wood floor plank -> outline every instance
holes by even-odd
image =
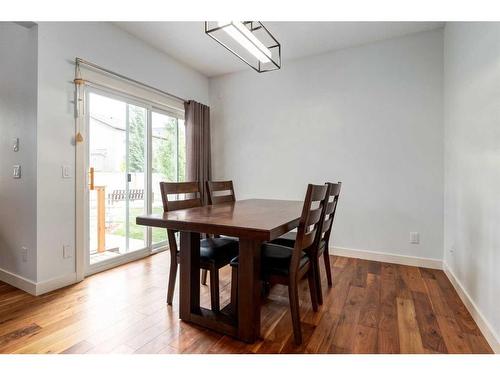
[[[425,293],[427,292],[425,284],[418,269],[419,268],[408,266],[401,265],[398,267],[400,275],[404,281],[409,290],[413,292],[418,292]]]
[[[152,354],[159,353],[163,349],[168,346],[171,341],[172,343],[174,339],[179,333],[179,327],[176,325],[170,329],[165,331],[148,342],[141,347],[136,349],[135,353],[142,354]],[[174,348],[170,347],[172,350]]]
[[[455,320],[459,324],[460,328],[463,332],[475,335],[481,335],[480,331],[470,314],[462,302],[458,294],[453,287],[453,286],[446,276],[443,271],[437,270],[432,270],[441,291],[441,295],[445,300],[448,305],[453,312]]]
[[[76,344],[75,344],[62,352],[62,354],[83,354],[87,352],[94,347],[91,344],[84,340]]]
[[[327,311],[323,316],[319,323],[316,327],[306,347],[306,353],[323,353],[327,352],[328,348],[333,345],[333,340],[335,333],[337,327],[340,320],[340,316],[335,314],[331,311]]]
[[[34,297],[0,281],[0,353],[65,353],[69,354],[92,353],[366,353],[442,353],[448,351],[454,353],[492,353],[491,349],[443,271],[342,257],[332,256],[333,287],[327,287],[323,264],[320,270],[323,288],[323,304],[316,313],[312,310],[307,281],[299,284],[299,295],[303,337],[303,344],[298,346],[294,344],[287,288],[283,286],[272,287],[270,295],[262,300],[261,325],[261,338],[251,345],[214,332],[178,321],[178,289],[174,294],[173,306],[167,305],[165,292],[168,278],[169,253],[162,253],[89,277],[82,282],[41,296]],[[224,267],[220,276],[221,306],[229,302],[231,274],[230,267]],[[201,287],[200,301],[210,306],[209,287]]]
[[[347,298],[343,312],[341,316],[333,338],[332,347],[341,348],[351,352],[353,348],[354,338],[359,317],[362,302],[365,296],[366,290],[365,288],[354,286],[350,286]]]
[[[429,349],[435,352],[443,353],[447,353],[447,349],[443,339],[434,313],[430,302],[426,294],[418,292],[412,292],[416,315],[416,316],[422,340],[423,346],[425,349]]]
[[[447,317],[437,316],[437,321],[448,351],[448,353],[452,354],[465,353],[473,353],[470,347],[465,334],[460,331],[460,328],[456,322],[453,318]]]
[[[432,279],[427,279],[427,277],[424,281],[427,288],[428,294],[427,294],[430,300],[433,310],[435,314],[444,317],[454,317],[454,315],[450,308],[441,294],[441,292],[436,280]]]
[[[485,338],[481,335],[481,336],[469,334],[465,334],[467,340],[472,353],[477,354],[492,354],[495,352],[493,352]]]
[[[421,336],[416,317],[415,307],[412,300],[410,299],[397,298],[397,302],[398,320],[400,351],[403,354],[423,354],[424,350]]]
[[[379,328],[377,338],[377,353],[384,354],[399,354],[400,352],[399,339],[399,335],[397,330],[380,330]]]
[[[182,349],[182,353],[201,354],[209,352],[214,345],[221,339],[222,335],[218,333],[207,330],[205,330],[198,335],[192,343],[183,350]]]
[[[398,288],[396,282],[398,276],[396,266],[391,264],[382,264],[380,279],[380,315],[378,327],[378,353],[393,354],[400,352],[398,327],[397,316],[397,292]]]
[[[367,272],[372,274],[379,275],[380,275],[381,271],[381,264],[380,262],[372,261],[368,261],[368,267]]]
[[[419,266],[419,270],[422,277],[423,278],[435,279],[435,277],[431,269],[420,267]]]
[[[8,345],[15,341],[19,340],[28,335],[34,334],[35,333],[41,330],[41,327],[34,323],[33,323],[21,328],[2,335],[1,337],[0,335],[0,346],[7,345]]]
[[[354,354],[365,354],[376,353],[378,350],[378,330],[375,328],[359,324],[356,328],[356,332],[352,352]]]
[[[355,273],[354,277],[351,282],[351,285],[358,287],[366,287],[366,282],[368,270],[368,260],[356,259],[356,264]]]
[[[364,326],[373,328],[377,328],[378,326],[380,315],[380,276],[376,274],[368,273],[367,278],[367,286],[364,300],[361,307],[359,320],[358,324]]]

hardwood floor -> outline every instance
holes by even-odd
[[[178,321],[178,293],[176,289],[173,306],[166,306],[166,294],[169,254],[165,252],[88,278],[79,284],[37,297],[33,297],[6,284],[0,282],[0,353],[492,353],[491,349],[445,275],[442,271],[340,257],[331,257],[334,286],[329,290],[323,282],[324,303],[317,313],[312,312],[306,281],[302,282],[300,290],[303,343],[300,347],[294,344],[286,287],[276,286],[263,302],[261,335],[262,339],[250,345],[220,334]],[[228,302],[230,295],[230,271],[227,267],[221,270],[221,307]],[[210,306],[209,288],[202,285],[201,300],[204,306]]]

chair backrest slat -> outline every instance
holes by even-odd
[[[317,231],[317,229],[313,229],[313,230],[307,233],[305,233],[302,239],[302,246],[305,250],[306,249],[313,245],[314,243]]]
[[[331,225],[333,221],[333,218],[328,216],[327,220],[323,221],[322,226],[321,234],[323,235],[325,232],[331,229]]]
[[[167,194],[176,194],[195,193],[199,193],[200,191],[200,187],[198,182],[163,182],[159,184],[163,184],[164,190]]]
[[[181,200],[169,201],[168,204],[168,211],[173,211],[177,210],[190,208],[197,207],[201,206],[201,202],[200,198],[193,198],[189,199]]]
[[[326,215],[329,215],[333,213],[336,207],[336,201],[332,201],[334,202],[328,202],[326,209]]]
[[[160,190],[162,195],[163,207],[165,212],[189,208],[202,206],[200,186],[198,182],[160,182]],[[169,199],[169,195],[178,195],[176,200]],[[178,196],[182,194],[182,198]]]
[[[319,207],[315,209],[311,209],[309,212],[309,215],[307,220],[307,224],[308,226],[313,225],[319,222],[323,211],[322,207]]]
[[[317,234],[321,227],[321,223],[322,215],[327,197],[329,186],[327,185],[315,185],[309,184],[307,190],[302,212],[299,224],[294,248],[290,265],[290,274],[293,278],[297,273],[300,259],[302,255],[302,251],[308,250],[312,246],[313,246],[318,237]]]
[[[222,203],[233,202],[235,201],[233,196],[231,195],[226,195],[224,196],[219,196],[213,197],[212,202],[209,204],[217,204]]]
[[[217,204],[222,203],[233,202],[236,200],[234,191],[233,182],[231,181],[207,181],[208,200],[208,204]]]
[[[333,183],[326,182],[326,185],[329,186],[328,197],[327,196],[324,212],[322,216],[322,225],[321,232],[319,240],[324,241],[328,249],[331,232],[340,194],[341,188],[341,182]]]

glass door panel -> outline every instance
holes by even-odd
[[[178,128],[178,120],[175,118],[163,113],[152,111],[152,120],[152,213],[159,213],[163,212],[162,198],[159,183],[163,181],[170,182],[174,182],[178,181],[178,175],[180,170],[178,156],[179,139]],[[152,241],[153,245],[161,243],[167,240],[166,230],[159,228],[152,228]]]
[[[127,238],[128,242],[127,251],[139,250],[147,247],[147,227],[136,225],[136,216],[147,214],[146,193],[146,162],[147,158],[146,153],[146,134],[147,112],[145,108],[129,104],[127,105],[128,133],[128,150],[127,154],[128,162],[127,168],[128,172],[127,176],[128,190],[128,213],[127,218],[128,234]]]
[[[135,225],[135,217],[146,212],[146,175],[146,136],[147,112],[145,108],[130,104],[123,100],[90,92],[88,98],[88,155],[89,177],[89,226],[88,236],[90,265],[118,257],[129,252],[147,247],[146,228]]]

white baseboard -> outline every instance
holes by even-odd
[[[495,353],[500,354],[500,339],[493,329],[491,325],[484,316],[460,282],[446,263],[443,263],[443,269],[448,278],[453,285],[459,296],[466,307],[482,333]]]
[[[38,282],[36,285],[36,294],[37,296],[75,283],[77,282],[77,276],[76,272],[70,274],[58,277],[44,281]]]
[[[340,256],[362,259],[390,263],[436,269],[442,269],[443,263],[441,259],[426,258],[394,254],[390,253],[371,251],[338,247],[330,248],[330,254]]]
[[[27,279],[21,276],[0,268],[0,281],[5,282],[30,294],[37,296],[74,284],[80,281],[76,272],[43,281],[37,282]],[[107,262],[103,262],[96,267],[93,268],[86,276],[112,268],[130,262],[164,251],[166,247],[155,248],[152,254],[149,250],[138,251]]]
[[[36,282],[6,270],[0,268],[0,280],[6,283],[24,291],[32,295],[36,296],[64,287],[73,284],[77,281],[75,272],[71,274],[40,282]]]
[[[26,292],[33,295],[36,295],[36,282],[6,270],[0,268],[0,281],[2,281]]]

